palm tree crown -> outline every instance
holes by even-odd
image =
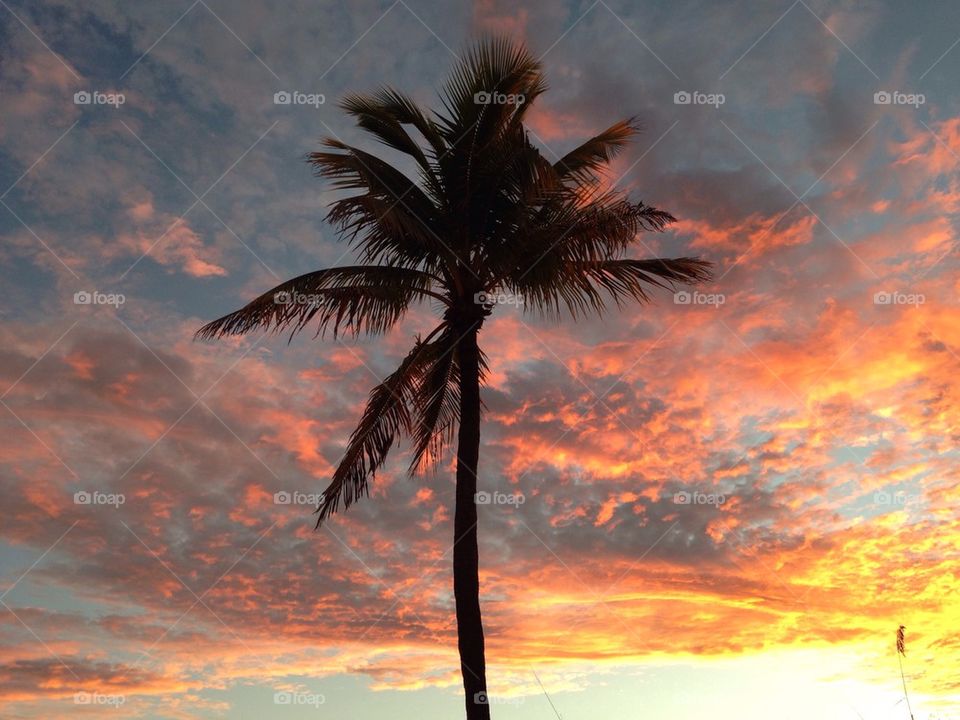
[[[363,129],[388,146],[409,156],[417,167],[416,181],[379,157],[334,139],[324,140],[325,149],[307,156],[320,177],[332,179],[334,188],[359,192],[334,202],[327,218],[356,246],[362,264],[310,272],[280,284],[237,311],[204,326],[197,337],[212,338],[260,328],[299,331],[314,323],[317,333],[383,334],[399,322],[413,303],[433,299],[445,309],[440,324],[416,344],[397,369],[371,392],[368,404],[319,507],[319,522],[368,493],[368,482],[402,434],[413,439],[412,472],[440,456],[458,421],[458,344],[462,332],[492,311],[482,296],[506,292],[522,300],[525,311],[557,317],[564,308],[575,317],[625,300],[648,301],[648,287],[707,279],[709,263],[693,258],[635,260],[624,257],[640,231],[660,230],[675,219],[669,213],[630,199],[616,189],[605,189],[599,173],[639,129],[635,119],[620,121],[551,164],[531,142],[522,120],[546,86],[539,64],[525,49],[501,38],[478,43],[459,63],[442,92],[443,111],[429,115],[405,95],[388,87],[370,95],[349,95],[340,104]]]

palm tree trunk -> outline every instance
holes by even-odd
[[[479,354],[477,340],[480,322],[474,322],[466,331],[459,344],[460,394],[460,421],[458,438],[454,529],[453,568],[459,653],[464,688],[467,720],[489,720],[490,714],[486,691],[484,640],[479,599],[479,569],[476,496],[480,435]]]

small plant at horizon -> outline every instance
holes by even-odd
[[[901,624],[897,630],[896,641],[897,656],[899,665],[905,698],[911,720],[914,720],[914,718],[910,704],[903,668],[902,660],[905,656],[905,626]]]
[[[415,343],[396,370],[372,390],[364,412],[318,505],[318,525],[369,493],[369,483],[400,436],[413,440],[412,474],[437,464],[448,445],[457,439],[453,561],[453,587],[467,719],[486,720],[490,717],[480,603],[477,519],[477,475],[480,447],[481,387],[488,366],[477,340],[484,321],[505,298],[526,312],[556,318],[565,312],[575,318],[649,300],[650,288],[701,283],[709,278],[710,263],[691,257],[634,259],[627,256],[641,232],[661,230],[676,218],[607,186],[601,175],[616,154],[640,131],[634,118],[618,122],[552,163],[531,142],[523,118],[546,86],[540,63],[523,47],[503,38],[479,42],[456,66],[441,94],[443,111],[425,112],[403,93],[388,87],[369,95],[351,94],[339,104],[364,130],[385,145],[406,155],[418,176],[417,181],[379,157],[335,139],[323,140],[324,149],[307,156],[319,176],[331,180],[333,189],[357,192],[333,202],[327,218],[357,250],[360,264],[305,273],[270,290],[237,311],[204,326],[196,333],[200,339],[242,334],[258,328],[296,333],[313,324],[318,332],[383,335],[399,323],[412,305],[426,302],[441,307],[438,325]]]

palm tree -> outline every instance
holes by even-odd
[[[481,410],[480,387],[487,366],[477,338],[497,294],[508,294],[528,312],[555,318],[567,311],[575,318],[630,301],[647,302],[650,287],[705,281],[710,264],[695,258],[631,259],[626,255],[641,231],[660,231],[675,218],[607,186],[600,173],[639,129],[634,119],[616,123],[555,162],[549,162],[531,142],[523,122],[527,112],[546,87],[540,63],[523,47],[503,38],[478,42],[457,65],[441,92],[442,111],[427,113],[401,92],[387,87],[370,95],[350,94],[340,105],[371,136],[405,156],[406,170],[337,139],[325,139],[324,150],[307,155],[319,177],[331,179],[335,189],[353,192],[333,202],[327,218],[354,247],[359,264],[311,272],[282,283],[236,311],[204,326],[196,333],[201,339],[240,334],[259,328],[295,334],[311,325],[319,333],[380,335],[394,328],[414,303],[431,302],[442,316],[436,328],[417,341],[396,370],[374,389],[318,507],[318,527],[334,513],[368,494],[369,483],[401,436],[412,442],[411,474],[436,465],[457,433],[453,568],[457,628],[467,719],[489,719],[479,588],[476,502]]]

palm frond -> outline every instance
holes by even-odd
[[[563,307],[575,318],[590,312],[600,313],[606,309],[608,300],[612,300],[620,308],[627,299],[646,304],[650,299],[649,290],[654,287],[673,289],[678,284],[695,284],[707,281],[711,276],[711,263],[696,258],[683,257],[670,259],[613,259],[569,262],[563,273],[553,273],[551,282],[528,287],[523,295],[525,310],[555,317]]]
[[[624,299],[631,298],[643,304],[649,301],[648,288],[657,287],[673,290],[677,284],[696,284],[709,280],[712,276],[710,263],[697,258],[681,257],[682,258],[624,259],[577,264],[571,271],[584,277],[596,287],[603,290],[619,304]]]
[[[502,172],[525,136],[522,120],[534,101],[546,88],[540,63],[523,47],[503,38],[482,41],[469,50],[455,68],[440,97],[446,112],[438,115],[438,124],[449,149],[439,163],[451,211],[473,223],[479,215],[487,210],[490,193],[498,189],[496,178],[504,176]]]
[[[333,203],[326,220],[336,227],[343,238],[357,249],[363,263],[419,268],[438,273],[455,261],[455,254],[438,233],[443,231],[439,218],[433,217],[425,221],[402,202],[369,193],[340,199]]]
[[[567,192],[548,198],[544,205],[532,210],[532,216],[522,216],[509,227],[500,227],[504,239],[490,250],[491,274],[516,293],[537,295],[541,290],[548,290],[555,277],[564,277],[572,262],[593,262],[620,258],[635,241],[639,232],[658,231],[675,219],[670,214],[640,202],[632,203],[617,191],[610,191],[582,205]]]
[[[229,335],[244,334],[256,328],[278,331],[291,328],[291,337],[313,321],[317,324],[317,336],[331,329],[335,338],[340,332],[376,334],[384,333],[400,320],[412,302],[429,298],[444,300],[443,296],[431,290],[437,278],[421,271],[408,268],[385,266],[349,266],[311,272],[282,283],[258,297],[242,308],[205,325],[196,334],[197,339],[212,339]]]
[[[393,373],[372,390],[359,424],[352,433],[345,452],[336,469],[331,483],[322,494],[321,501],[316,511],[318,515],[317,527],[343,505],[344,510],[369,492],[369,482],[385,460],[388,453],[400,435],[410,433],[413,423],[410,410],[415,405],[415,391],[423,381],[424,374],[432,368],[437,359],[446,348],[441,342],[428,339],[446,327],[441,325],[422,342],[419,337],[413,348]]]
[[[563,181],[571,180],[577,186],[592,186],[597,180],[597,173],[608,165],[615,155],[642,130],[637,118],[633,117],[616,123],[568,153],[552,166]]]
[[[538,256],[553,255],[559,260],[591,260],[608,259],[622,252],[634,242],[639,232],[659,232],[676,219],[671,214],[641,202],[630,202],[620,191],[610,190],[584,204],[564,197],[558,203],[545,206],[534,219],[529,240],[531,252],[538,252]]]
[[[436,341],[446,348],[433,362],[432,366],[423,375],[414,393],[414,404],[416,420],[412,429],[413,455],[408,471],[413,474],[440,460],[446,447],[452,439],[460,413],[459,403],[460,399],[456,344],[458,339],[451,327]]]
[[[395,116],[384,108],[381,99],[375,95],[350,94],[341,100],[340,105],[347,113],[355,117],[359,126],[372,134],[385,144],[414,158],[424,170],[430,171],[431,167],[427,158],[421,147],[413,140]]]
[[[320,177],[332,180],[332,188],[340,190],[363,190],[375,195],[398,201],[404,201],[413,208],[422,210],[424,216],[428,216],[433,205],[421,187],[402,172],[384,160],[364,151],[328,137],[323,141],[323,145],[338,152],[312,152],[307,155],[307,162],[315,167],[316,174]]]
[[[547,87],[543,76],[541,63],[523,46],[501,37],[483,39],[471,47],[454,69],[440,96],[447,114],[440,116],[440,128],[449,145],[480,148],[517,114],[521,116],[532,103]],[[518,103],[483,102],[478,96],[485,93],[512,96],[523,101]]]
[[[441,263],[437,259],[446,255],[449,263],[452,253],[443,237],[447,233],[442,211],[424,189],[390,164],[368,153],[335,140],[327,139],[323,143],[337,152],[316,152],[308,154],[308,162],[314,166],[318,176],[331,179],[335,188],[343,190],[363,190],[363,194],[341,198],[333,203],[326,219],[338,228],[345,238],[359,248],[366,262],[397,264],[414,267],[426,261],[435,270]]]
[[[408,142],[417,145],[404,130],[405,139],[398,135],[395,128],[383,126],[402,125],[412,125],[430,145],[436,158],[443,155],[446,150],[446,144],[436,124],[411,98],[392,88],[382,88],[372,95],[350,95],[341,104],[348,112],[358,118],[358,122],[363,128],[366,121],[372,126],[371,130],[377,134],[384,128],[390,141],[382,137],[387,144],[416,157],[416,151],[410,152],[404,147],[409,147]],[[394,144],[393,138],[399,139],[399,144]]]

